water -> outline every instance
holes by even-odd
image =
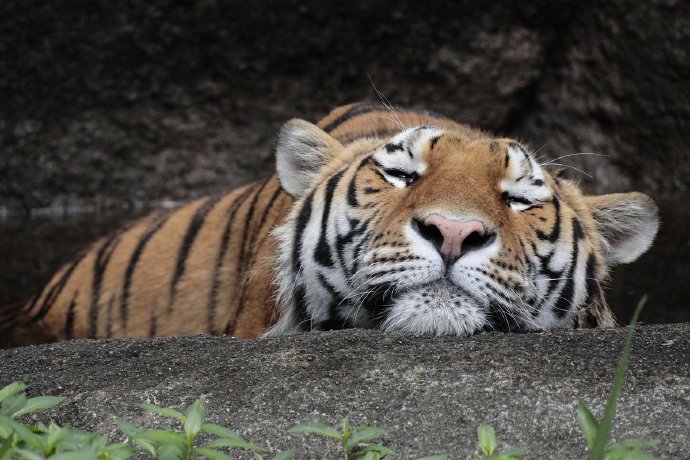
[[[39,289],[63,263],[69,260],[89,243],[117,228],[124,223],[143,214],[144,210],[122,212],[90,213],[57,215],[49,213],[40,217],[22,218],[7,216],[0,220],[0,305],[11,303],[27,299]],[[644,322],[657,323],[690,322],[690,208],[687,203],[665,201],[660,203],[662,220],[662,227],[653,248],[633,264],[615,268],[607,298],[620,323],[628,322],[637,303],[645,293],[650,297],[642,316]]]

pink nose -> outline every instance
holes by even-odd
[[[487,236],[485,227],[482,223],[476,220],[464,222],[448,219],[438,214],[431,214],[423,221],[427,232],[422,232],[423,236],[433,242],[440,253],[447,261],[455,261],[465,252],[483,246],[494,240],[492,236]],[[432,235],[434,227],[440,234],[441,241],[439,241],[438,234]]]

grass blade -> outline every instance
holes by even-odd
[[[348,449],[351,449],[358,445],[359,443],[373,440],[381,437],[390,432],[388,430],[375,427],[366,427],[360,430],[355,431],[347,441],[347,445]]]
[[[226,454],[213,449],[205,448],[201,447],[196,449],[195,447],[194,452],[202,455],[207,458],[211,460],[232,460],[232,457]]]
[[[477,436],[482,450],[487,457],[492,455],[496,447],[497,442],[494,429],[489,425],[480,425],[477,429]]]
[[[338,440],[340,440],[342,436],[337,430],[326,424],[321,422],[304,422],[306,423],[301,423],[293,427],[290,431],[297,433],[310,433],[332,438]]]
[[[260,446],[250,443],[240,439],[234,438],[218,438],[204,445],[203,447],[213,449],[220,447],[238,448],[254,450],[263,450]]]
[[[30,451],[23,449],[16,448],[13,452],[28,460],[45,460],[42,456]]]
[[[14,418],[30,413],[36,413],[54,406],[58,404],[64,400],[64,397],[46,396],[40,396],[38,397],[30,398],[26,402],[25,406],[11,415]]]
[[[619,361],[614,382],[612,388],[605,410],[604,415],[599,425],[595,441],[589,459],[592,460],[604,459],[604,452],[609,439],[618,401],[622,390],[632,348],[634,336],[639,315],[647,300],[647,295],[644,295],[638,304],[631,321],[625,343],[622,355]]]
[[[224,438],[232,438],[236,439],[241,440],[241,438],[238,433],[234,431],[219,425],[210,423],[205,423],[201,425],[201,430]]]
[[[200,430],[204,419],[206,415],[206,410],[202,399],[199,399],[189,407],[184,424],[184,428],[185,432],[190,439],[194,438]]]
[[[17,381],[9,384],[1,389],[0,390],[0,402],[4,401],[8,397],[17,394],[22,391],[27,387],[27,384],[21,381]]]
[[[577,407],[577,420],[579,424],[589,450],[593,448],[599,426],[598,422],[582,400],[579,400]]]
[[[180,412],[176,410],[169,408],[165,408],[150,404],[140,403],[142,404],[136,404],[135,406],[141,409],[161,415],[170,418],[174,418],[183,422],[185,421],[185,416]]]

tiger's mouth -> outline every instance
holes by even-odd
[[[474,334],[483,330],[490,326],[488,310],[486,306],[465,289],[444,278],[421,285],[407,288],[403,291],[399,291],[391,298],[379,327],[385,331],[401,331],[421,335],[446,336],[466,336]]]

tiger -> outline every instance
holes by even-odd
[[[2,326],[20,344],[87,338],[150,337],[204,333],[248,339],[313,331],[364,328],[432,336],[470,336],[484,331],[525,332],[578,327],[614,327],[617,323],[603,296],[612,266],[633,262],[651,246],[659,226],[658,209],[651,197],[638,192],[586,195],[577,183],[539,163],[530,147],[513,139],[492,136],[434,112],[406,109],[391,110],[373,103],[355,103],[336,108],[316,124],[298,119],[289,120],[279,131],[276,147],[276,172],[269,177],[220,195],[206,196],[171,210],[157,210],[101,239],[59,270],[32,300],[3,310]]]

